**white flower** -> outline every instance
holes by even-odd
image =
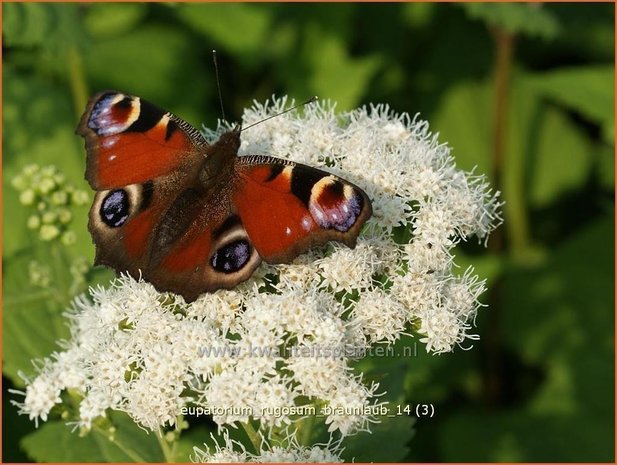
[[[243,131],[241,154],[265,154],[307,163],[340,175],[365,190],[373,202],[374,216],[366,223],[354,250],[335,242],[312,250],[288,265],[262,265],[249,280],[232,290],[205,294],[191,304],[170,294],[161,295],[149,284],[123,276],[107,288],[90,289],[91,299],[78,296],[70,313],[71,340],[28,385],[20,411],[35,419],[46,419],[64,389],[77,389],[82,395],[79,424],[86,428],[109,409],[123,410],[142,426],[152,430],[173,424],[184,406],[213,409],[212,418],[222,429],[249,421],[258,421],[261,429],[293,427],[294,414],[278,414],[285,406],[326,405],[333,411],[325,418],[329,431],[345,436],[369,428],[378,385],[367,386],[352,370],[352,362],[373,343],[391,344],[415,328],[427,350],[436,353],[446,352],[477,336],[469,333],[485,285],[470,270],[457,278],[453,247],[472,234],[483,240],[500,223],[498,193],[492,193],[483,177],[457,171],[448,146],[439,143],[424,121],[392,113],[387,106],[374,106],[336,115],[329,103],[305,106],[302,116],[292,111]],[[233,451],[228,446],[198,457],[210,460],[243,461],[338,459],[324,449],[306,449],[293,444],[275,445],[253,456],[243,450]],[[288,101],[281,99],[246,110],[243,127],[286,109]],[[27,171],[13,182],[23,193],[32,175]],[[210,140],[230,126],[222,125],[206,135]]]
[[[371,343],[382,341],[393,342],[397,340],[404,328],[409,316],[404,306],[382,290],[373,290],[360,295],[360,299],[353,308],[352,315],[356,324],[364,333]]]
[[[421,326],[419,330],[420,334],[426,334],[426,337],[419,340],[427,344],[426,351],[434,351],[437,353],[450,351],[453,345],[459,341],[460,324],[456,316],[447,310],[439,309],[437,311],[431,312],[428,316],[421,320]]]
[[[27,386],[23,404],[17,404],[20,408],[20,413],[28,414],[29,418],[34,421],[38,427],[38,419],[46,421],[49,413],[53,406],[61,402],[60,393],[61,395],[62,386],[56,373],[49,373],[43,372]]]
[[[264,440],[255,454],[247,452],[245,447],[239,442],[229,438],[227,431],[222,437],[222,444],[215,440],[213,448],[205,444],[204,450],[194,446],[191,460],[196,463],[291,463],[295,462],[310,463],[335,463],[342,462],[341,455],[343,450],[339,441],[322,444],[317,444],[311,447],[307,447],[299,445],[294,433],[290,433],[280,441],[280,445],[270,445]]]

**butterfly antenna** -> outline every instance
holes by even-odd
[[[222,95],[220,84],[218,66],[216,50],[213,49],[212,52],[215,71],[216,80],[219,99],[220,106],[223,120],[226,121],[225,113],[223,104]]]
[[[270,116],[262,120],[256,122],[241,129],[243,131],[266,121],[284,114],[293,110],[300,107],[316,102],[319,98],[316,96],[314,96],[307,100],[308,101],[303,102],[276,114]]]

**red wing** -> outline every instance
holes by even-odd
[[[356,240],[362,226],[372,213],[370,200],[360,188],[342,179],[323,171],[300,164],[295,164],[271,157],[251,156],[237,158],[235,168],[239,181],[233,195],[233,202],[251,241],[261,257],[269,263],[279,263],[288,262],[311,247],[333,240],[342,242],[351,247],[355,246]]]
[[[90,101],[77,129],[78,133],[86,139],[87,161],[86,179],[95,190],[111,189],[144,182],[166,175],[183,168],[197,170],[203,158],[200,149],[207,145],[197,130],[188,123],[142,99],[114,91],[107,91],[95,95]]]
[[[161,178],[155,182],[128,185],[121,189],[98,191],[90,212],[89,228],[96,245],[96,263],[110,266],[119,272],[127,272],[136,278],[141,276],[161,292],[170,291],[182,295],[189,302],[195,300],[200,294],[222,288],[231,288],[240,282],[248,279],[261,260],[251,243],[237,215],[230,213],[232,209],[228,194],[224,191],[214,199],[203,196],[196,187],[186,187],[179,192],[172,179]]]

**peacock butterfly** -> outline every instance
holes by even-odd
[[[262,259],[269,263],[287,263],[310,248],[331,241],[341,242],[353,248],[362,226],[372,213],[371,201],[360,188],[330,173],[290,161],[262,155],[238,156],[241,130],[239,126],[224,134],[213,144],[208,144],[198,130],[183,120],[142,99],[116,91],[104,91],[90,99],[76,132],[84,137],[87,154],[86,180],[96,192],[89,216],[88,227],[96,247],[95,262],[135,276],[142,276],[160,291],[169,291],[182,295],[187,302],[194,301],[200,294],[234,286],[249,278]]]

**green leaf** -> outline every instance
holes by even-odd
[[[467,12],[471,18],[481,19],[490,26],[502,28],[508,32],[530,36],[538,36],[546,39],[550,39],[556,36],[560,31],[560,26],[556,17],[553,12],[539,4],[523,3],[475,3],[465,3],[461,5]]]
[[[414,420],[406,415],[390,417],[380,417],[380,423],[371,425],[371,433],[362,432],[345,439],[343,443],[345,449],[342,454],[342,458],[346,461],[367,462],[396,462],[403,461],[409,450],[408,444],[412,439],[414,432],[413,428]],[[397,405],[406,405],[402,404],[392,403],[391,407],[394,411]]]
[[[443,461],[448,462],[581,462],[613,462],[610,430],[602,430],[588,418],[573,416],[539,416],[520,408],[515,410],[500,411],[493,414],[482,411],[466,411],[449,420],[442,428],[438,445],[443,454]]]
[[[415,28],[424,28],[430,25],[430,21],[434,16],[438,8],[437,5],[429,2],[410,2],[408,3],[404,3],[403,8],[404,20],[411,26]]]
[[[357,106],[367,89],[371,80],[379,68],[382,61],[380,57],[376,55],[357,57],[350,56],[345,44],[339,37],[325,33],[319,27],[309,27],[306,32],[304,44],[308,62],[312,69],[308,79],[311,92],[324,99],[334,99],[337,103],[337,111],[346,110]],[[353,79],[341,79],[341,76],[349,76]]]
[[[526,79],[530,85],[545,97],[578,112],[591,121],[601,126],[605,140],[614,143],[614,111],[613,107],[614,95],[614,70],[612,65],[598,65],[563,69],[531,75]]]
[[[475,82],[463,82],[453,86],[442,96],[441,103],[431,121],[431,130],[439,134],[440,142],[448,144],[452,149],[452,154],[456,160],[457,167],[466,170],[470,170],[476,167],[479,173],[490,173],[490,153],[492,102],[493,92],[489,83]]]
[[[265,47],[267,35],[271,28],[271,16],[266,5],[253,5],[241,3],[223,3],[195,4],[190,3],[179,5],[175,11],[179,18],[195,30],[217,41],[231,53],[240,53],[245,54],[258,53]]]
[[[531,128],[536,135],[536,140],[531,143],[530,150],[529,171],[530,175],[529,188],[529,201],[535,207],[545,207],[556,201],[560,196],[581,188],[587,179],[594,159],[591,144],[578,125],[574,124],[563,112],[548,106],[536,119],[537,127]]]
[[[25,252],[3,262],[3,311],[2,315],[3,327],[2,345],[3,349],[3,373],[10,378],[16,385],[23,386],[23,380],[18,376],[18,372],[22,371],[27,375],[35,374],[32,360],[47,357],[54,351],[59,350],[58,340],[68,338],[69,332],[65,320],[62,314],[66,307],[59,300],[57,293],[53,288],[38,288],[30,284],[28,273],[28,264],[32,258],[32,254]]]
[[[505,278],[502,315],[503,343],[527,365],[541,371],[540,383],[513,412],[504,411],[494,414],[478,412],[454,419],[443,432],[442,444],[448,454],[445,460],[470,461],[612,461],[614,439],[614,381],[605,374],[613,372],[614,342],[614,298],[613,249],[614,227],[613,218],[604,218],[586,227],[556,248],[544,264],[535,268],[513,268]],[[475,447],[460,449],[461,445],[470,441]]]
[[[2,7],[3,15],[3,37],[5,46],[30,46],[43,44],[54,24],[53,5],[38,3],[3,3]]]
[[[605,218],[589,225],[554,250],[552,256],[540,267],[529,269],[515,269],[509,277],[505,288],[504,299],[506,306],[504,326],[511,328],[505,335],[508,344],[522,353],[528,363],[543,363],[552,353],[560,356],[566,351],[575,356],[585,350],[595,353],[597,357],[612,348],[613,294],[613,246],[614,230],[612,218]],[[525,334],[525,345],[520,345],[519,334]]]
[[[605,145],[599,147],[597,153],[597,171],[599,180],[602,187],[608,191],[614,191],[615,187],[615,154],[614,147]]]
[[[203,450],[205,449],[204,443],[211,441],[210,435],[211,431],[202,426],[193,426],[188,430],[183,432],[178,441],[177,444],[174,457],[177,462],[190,462],[193,455],[193,448],[197,447]]]
[[[386,401],[389,414],[377,417],[379,423],[370,425],[370,434],[361,432],[344,440],[345,449],[342,455],[345,461],[380,462],[392,462],[403,461],[409,450],[408,444],[414,435],[414,418],[406,414],[397,415],[399,405],[403,411],[406,404],[403,390],[405,377],[412,359],[401,358],[386,352],[386,356],[377,356],[377,353],[358,362],[356,370],[363,373],[364,382],[378,381],[379,385],[378,391],[387,393],[379,400]],[[405,341],[400,340],[393,346],[393,353],[403,354],[403,347],[411,342],[407,337]],[[387,444],[388,448],[384,448],[383,444]]]
[[[36,432],[30,434],[23,439],[21,444],[31,457],[40,462],[133,462],[137,461],[154,462],[162,462],[164,459],[156,438],[153,433],[148,434],[137,426],[125,413],[114,413],[111,418],[116,430],[114,434],[115,442],[109,440],[107,434],[96,431],[91,431],[82,437],[71,431],[71,427],[59,422],[51,422],[43,424]]]
[[[45,50],[60,53],[70,46],[81,43],[85,36],[78,15],[78,5],[70,4],[21,3],[2,4],[3,12],[3,28],[4,46],[15,47],[29,47],[40,46]]]
[[[113,36],[134,30],[147,13],[147,5],[139,3],[92,3],[87,5],[87,13],[85,17],[85,24],[88,30],[93,36],[100,37]]]

